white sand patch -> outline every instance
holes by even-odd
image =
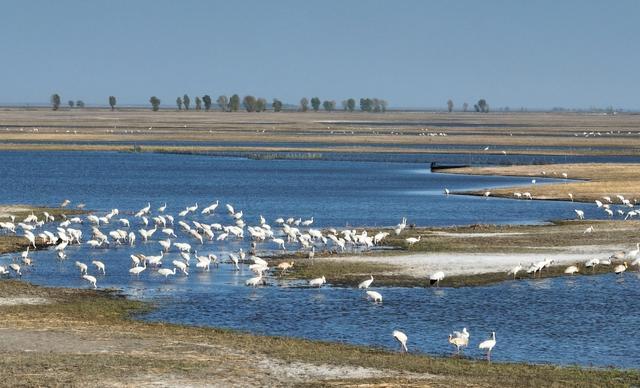
[[[444,271],[446,275],[467,275],[507,271],[514,266],[520,264],[525,265],[547,259],[553,259],[555,265],[573,264],[593,258],[607,259],[611,254],[620,249],[620,246],[567,246],[569,247],[548,252],[522,253],[423,253],[396,255],[329,257],[318,258],[315,260],[328,260],[358,262],[367,262],[394,265],[401,268],[400,273],[417,277],[425,277],[437,271]]]
[[[49,304],[50,302],[48,299],[39,297],[0,297],[0,306],[4,306],[27,305],[36,305]]]

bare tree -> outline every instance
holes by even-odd
[[[302,97],[300,101],[300,109],[302,112],[306,112],[307,111],[309,106],[309,102],[307,98],[306,97]]]
[[[451,113],[453,109],[454,105],[453,101],[450,98],[447,102],[447,106],[448,112],[450,112]]]
[[[464,102],[462,108],[463,108],[463,112],[467,112],[468,108],[468,103],[466,102]]]
[[[223,112],[228,110],[229,108],[229,101],[227,96],[223,95],[222,95],[218,97],[217,102],[217,103]]]

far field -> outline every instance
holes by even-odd
[[[131,150],[131,143],[141,146],[143,150],[157,150],[187,152],[239,151],[354,152],[440,153],[453,152],[475,154],[500,154],[507,148],[509,154],[525,153],[535,155],[559,154],[564,155],[637,155],[640,148],[640,115],[625,114],[607,115],[560,113],[460,113],[390,112],[383,113],[341,112],[264,112],[260,113],[205,111],[178,111],[167,108],[155,113],[147,109],[129,109],[112,111],[105,109],[82,109],[54,111],[42,108],[28,109],[0,109],[0,149],[68,149]],[[189,144],[159,146],[156,141],[167,142],[181,141]],[[549,147],[569,147],[560,151]],[[469,146],[464,150],[453,146]],[[215,144],[203,145],[202,141]],[[91,142],[107,142],[97,145]]]

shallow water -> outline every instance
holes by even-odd
[[[508,282],[492,286],[456,289],[380,288],[385,303],[375,304],[365,299],[363,291],[329,286],[318,289],[303,288],[304,282],[282,283],[272,276],[267,287],[251,289],[243,285],[252,274],[245,265],[238,273],[226,262],[206,273],[192,267],[190,276],[179,275],[165,279],[149,268],[138,278],[129,275],[130,253],[158,254],[160,248],[156,240],[164,237],[158,232],[150,242],[132,248],[90,249],[85,245],[67,247],[68,260],[58,263],[50,250],[32,253],[36,266],[25,270],[24,279],[42,285],[87,287],[73,264],[76,259],[89,264],[91,274],[96,274],[90,260],[99,259],[107,264],[107,276],[97,275],[99,288],[119,287],[131,296],[156,302],[159,307],[143,319],[232,328],[255,332],[397,348],[390,334],[396,328],[408,333],[410,350],[432,354],[450,354],[453,350],[447,342],[447,333],[467,327],[471,333],[471,343],[465,354],[472,357],[482,357],[476,345],[496,330],[498,342],[492,357],[496,360],[627,367],[637,367],[640,362],[640,339],[635,335],[640,307],[640,280],[637,273]],[[373,225],[395,225],[403,215],[419,225],[443,225],[472,223],[539,222],[553,218],[573,218],[573,208],[585,208],[588,217],[598,214],[594,205],[454,196],[442,196],[443,186],[455,190],[524,183],[529,179],[501,177],[473,177],[430,173],[423,164],[306,161],[271,161],[153,154],[2,152],[0,162],[7,167],[0,171],[0,189],[0,203],[31,203],[55,205],[67,198],[103,212],[117,206],[122,213],[136,211],[151,200],[153,210],[166,200],[173,215],[189,204],[222,201],[216,215],[205,220],[227,224],[231,221],[221,209],[227,201],[244,211],[247,224],[255,224],[260,213],[271,222],[277,217],[315,217],[314,226]],[[201,247],[181,234],[177,241],[189,241],[202,253],[214,253],[226,260],[226,253],[247,246],[247,241],[207,242]],[[259,250],[275,250],[271,242],[259,245]],[[174,251],[164,261],[166,266],[179,256]],[[0,264],[8,263],[12,255],[0,256]],[[101,228],[105,233],[116,228],[116,224]],[[90,227],[82,225],[87,240]]]

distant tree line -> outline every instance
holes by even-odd
[[[242,109],[248,112],[263,112],[270,109],[276,112],[281,112],[285,106],[281,100],[274,98],[270,103],[264,98],[247,95],[242,98],[236,93],[231,96],[221,95],[216,100],[218,108],[224,112],[236,112]],[[336,100],[322,100],[317,96],[310,99],[303,97],[299,103],[299,111],[306,112],[310,109],[317,112],[323,109],[328,112],[336,111]],[[387,100],[375,98],[360,98],[359,109],[364,112],[385,112],[387,108]],[[194,97],[195,111],[205,110],[210,111],[213,107],[213,101],[211,95],[204,95]],[[176,106],[179,111],[191,109],[191,97],[187,94],[176,97]],[[344,111],[352,112],[356,110],[356,101],[353,97],[340,102]],[[51,103],[53,110],[58,110],[61,104],[61,97],[58,93],[51,95]],[[160,108],[161,100],[153,95],[149,100],[152,110],[157,112]],[[76,107],[81,108],[85,106],[82,100],[69,100],[68,104],[70,108]],[[116,109],[117,101],[116,96],[108,96],[108,103],[112,111]]]
[[[488,113],[489,111],[489,106],[485,99],[480,99],[474,106],[475,111],[481,113]],[[454,102],[450,99],[449,99],[446,104],[447,104],[447,110],[448,112],[452,112],[454,108]],[[469,104],[465,101],[462,105],[462,111],[467,113]]]

